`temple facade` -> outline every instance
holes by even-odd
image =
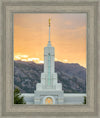
[[[59,81],[58,80],[57,73],[55,73],[55,49],[56,48],[52,47],[50,39],[50,18],[49,20],[49,40],[47,45],[48,46],[44,48],[44,71],[45,72],[41,73],[41,82],[36,84],[36,90],[34,92],[34,104],[63,104],[64,100],[64,94],[62,88],[62,84],[57,82]]]

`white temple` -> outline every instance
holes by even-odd
[[[55,55],[55,51],[54,47],[52,47],[50,39],[50,18],[49,21],[49,39],[47,47],[44,48],[44,71],[41,75],[41,82],[36,84],[36,91],[35,89],[34,93],[24,93],[20,95],[23,96],[26,103],[27,104],[39,104],[37,105],[42,104],[83,104],[84,100],[84,96],[86,96],[86,94],[84,94],[78,93],[80,94],[74,93],[64,93],[62,89],[62,84],[60,83],[58,83],[57,73],[55,73],[55,60],[54,62]]]
[[[37,104],[63,104],[64,97],[62,89],[62,84],[60,83],[58,83],[57,73],[55,73],[55,51],[54,47],[52,47],[50,39],[50,18],[49,20],[49,39],[47,47],[44,48],[44,71],[41,75],[41,83],[37,83],[36,87],[36,91],[34,93],[34,103]]]

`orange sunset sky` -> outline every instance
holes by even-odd
[[[51,18],[51,33],[50,37],[52,46],[56,47],[55,48],[55,61],[60,61],[64,63],[78,63],[82,66],[86,67],[86,24],[87,18],[85,13],[75,13],[55,14],[38,14],[29,13],[31,14],[26,13],[22,14],[21,13],[19,14],[14,14],[14,60],[31,61],[33,61],[37,63],[43,63],[44,61],[44,47],[47,46],[48,41],[49,37],[49,30],[48,19]]]

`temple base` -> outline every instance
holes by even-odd
[[[55,91],[35,91],[34,96],[34,104],[63,104],[64,102],[64,96],[63,91],[59,91],[53,90]]]

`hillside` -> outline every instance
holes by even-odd
[[[75,64],[71,63],[73,64],[59,62],[55,62],[55,71],[57,72],[58,76],[58,82],[62,83],[63,89],[65,93],[85,93],[86,91],[86,69],[78,64]],[[23,93],[33,93],[36,88],[36,83],[40,82],[40,76],[43,71],[43,64],[37,64],[33,62],[14,61],[14,87],[18,87],[21,91]]]

